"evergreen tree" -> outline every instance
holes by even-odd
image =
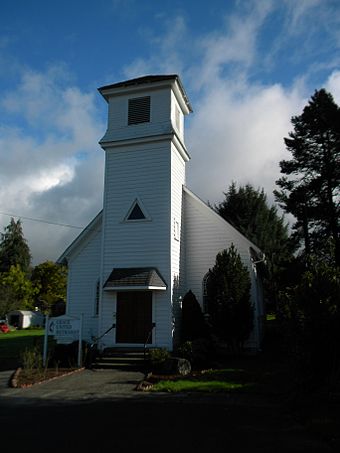
[[[263,190],[256,190],[249,184],[241,186],[237,189],[235,181],[233,182],[226,193],[223,201],[215,206],[215,210],[226,220],[230,223],[251,241],[270,255],[270,252],[280,253],[285,255],[291,249],[290,244],[287,224],[285,224],[283,216],[279,216],[275,206],[268,206],[267,197]]]
[[[240,256],[233,244],[231,247],[217,254],[214,267],[210,269],[207,281],[207,287],[208,309],[212,326],[219,338],[228,342],[233,351],[239,351],[242,347],[244,342],[249,336],[253,326],[253,318],[254,316],[253,307],[250,300],[250,289],[251,285],[249,273],[246,267],[242,262]]]
[[[280,161],[281,173],[285,175],[278,180],[277,184],[281,190],[274,192],[277,199],[285,210],[293,214],[297,220],[294,226],[296,236],[304,241],[304,247],[307,256],[322,251],[329,255],[329,239],[335,250],[335,263],[340,266],[339,205],[340,171],[340,109],[335,103],[331,94],[324,90],[316,91],[301,115],[293,117],[291,121],[294,127],[294,131],[289,133],[289,137],[284,139],[287,149],[293,155],[291,160]]]
[[[5,226],[5,232],[1,233],[0,250],[0,272],[9,272],[11,266],[19,265],[22,271],[26,273],[30,267],[31,257],[29,247],[23,235],[22,226],[20,219],[16,222],[12,217],[10,223],[6,228]]]
[[[275,206],[269,206],[267,202],[267,197],[263,190],[256,190],[249,184],[237,188],[235,182],[233,182],[226,193],[223,201],[215,206],[215,211],[231,224],[256,245],[265,253],[266,259],[266,277],[264,280],[264,286],[266,298],[275,305],[279,288],[281,274],[293,258],[293,253],[295,248],[295,244],[290,238],[288,232],[288,227],[284,220],[283,216],[279,216]]]

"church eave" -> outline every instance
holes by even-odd
[[[176,74],[172,74],[168,75],[149,75],[112,84],[103,86],[97,89],[107,102],[112,94],[118,94],[121,92],[125,94],[128,92],[136,92],[145,89],[146,84],[151,89],[157,88],[161,86],[175,84],[176,89],[175,87],[174,91],[176,92],[177,86],[181,96],[175,96],[178,97],[182,97],[185,103],[185,107],[184,110],[188,113],[193,111],[189,100],[182,83],[178,75]]]
[[[57,260],[56,262],[60,264],[67,264],[70,257],[75,251],[80,244],[92,233],[98,229],[101,225],[102,219],[102,215],[103,211],[101,210],[97,215],[81,232],[67,248],[63,253]]]
[[[189,155],[185,146],[182,142],[174,130],[170,133],[165,135],[164,134],[160,135],[159,134],[129,139],[114,140],[106,139],[106,135],[99,141],[99,145],[105,150],[108,148],[113,148],[132,145],[146,143],[154,142],[167,141],[172,140],[177,149],[183,158],[186,162],[190,160],[190,155]]]

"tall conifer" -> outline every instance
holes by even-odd
[[[324,89],[315,92],[302,114],[291,119],[294,129],[285,140],[286,148],[292,155],[291,160],[284,160],[280,162],[282,177],[276,182],[281,190],[275,192],[276,198],[284,209],[294,215],[297,220],[294,226],[296,236],[304,241],[304,248],[307,256],[314,253],[318,254],[323,253],[329,254],[329,239],[335,250],[335,263],[340,266],[340,249],[339,220],[340,206],[339,202],[340,192],[340,109],[335,103],[331,94]]]
[[[0,248],[0,272],[8,272],[12,266],[19,265],[22,271],[27,272],[30,266],[31,258],[30,250],[26,240],[23,234],[22,225],[20,219],[16,222],[12,217],[9,225],[5,227],[4,233],[1,233]]]

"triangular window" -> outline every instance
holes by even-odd
[[[141,201],[137,198],[136,198],[130,208],[125,218],[125,221],[136,221],[151,220],[146,210]]]
[[[127,218],[127,220],[141,220],[146,218],[143,212],[138,203],[136,203]]]

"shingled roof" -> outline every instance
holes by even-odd
[[[157,82],[161,81],[170,80],[174,79],[174,80],[178,79],[178,75],[176,74],[171,74],[169,75],[148,75],[115,83],[103,86],[98,89],[99,91],[103,90],[108,89],[131,86]]]
[[[189,100],[183,86],[179,76],[176,74],[170,74],[168,75],[148,75],[115,83],[113,84],[103,86],[97,89],[107,100],[106,95],[107,90],[111,90],[124,87],[130,87],[139,85],[150,84],[161,82],[169,80],[174,80],[178,82],[178,85],[185,101],[190,112],[192,112],[192,108]]]
[[[109,277],[104,285],[104,289],[109,290],[123,290],[132,289],[130,290],[138,289],[147,290],[149,289],[166,290],[167,286],[163,279],[156,268],[117,268],[113,269]]]

